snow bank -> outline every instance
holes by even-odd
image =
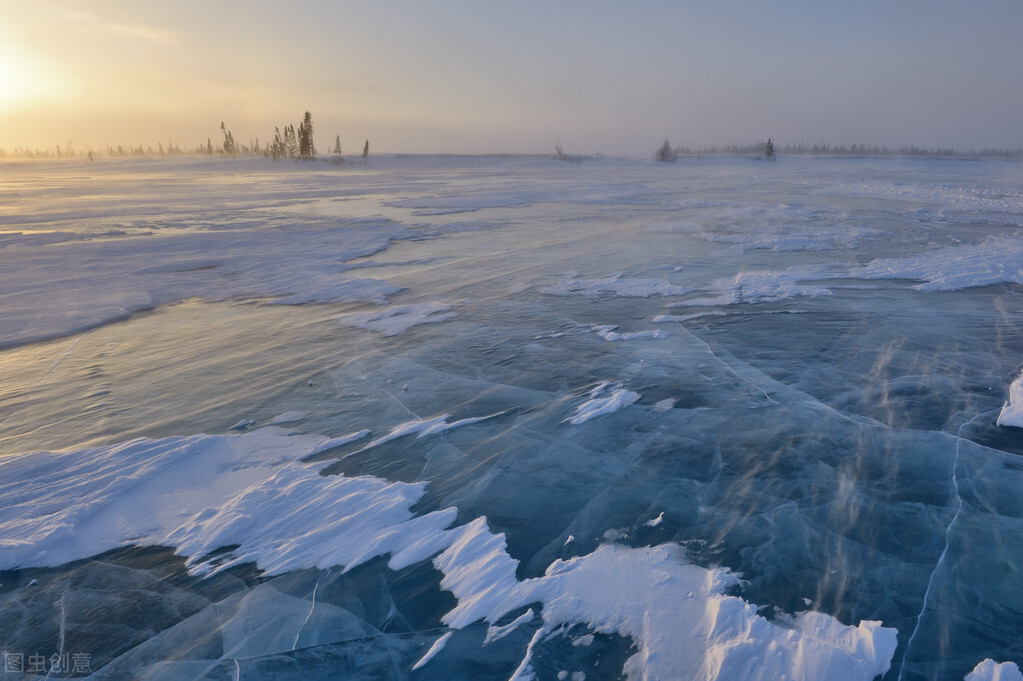
[[[1023,374],[1021,374],[1011,383],[1010,388],[1009,400],[1003,406],[997,420],[997,425],[1002,426],[1013,426],[1023,428]]]

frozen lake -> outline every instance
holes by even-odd
[[[1023,321],[1023,166],[995,161],[715,158],[664,163],[599,158],[572,164],[539,157],[394,157],[371,158],[368,166],[212,159],[28,162],[0,164],[0,647],[8,678],[183,679],[875,679],[1017,679],[1008,661],[1023,661]]]

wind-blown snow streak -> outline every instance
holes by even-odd
[[[403,334],[411,327],[419,324],[438,323],[457,316],[455,312],[450,312],[450,306],[437,303],[428,303],[412,305],[390,305],[378,311],[351,313],[339,316],[337,320],[341,325],[365,328],[382,333],[385,337]]]
[[[731,277],[718,279],[703,296],[673,303],[671,307],[706,306],[768,302],[798,297],[832,296],[833,291],[848,288],[871,289],[883,288],[893,284],[873,283],[882,280],[902,280],[914,283],[898,285],[921,291],[949,291],[1002,283],[1023,283],[1023,240],[1015,235],[989,238],[973,245],[961,245],[905,257],[876,259],[862,266],[853,266],[837,263],[793,266],[782,270],[745,270]]]
[[[649,297],[655,295],[669,296],[685,294],[688,289],[660,279],[640,278],[622,278],[622,273],[615,273],[606,277],[598,279],[583,280],[572,278],[561,279],[557,284],[542,287],[538,290],[543,294],[562,296],[576,295],[585,296],[597,296],[603,294],[611,294],[624,297]]]
[[[299,462],[331,440],[270,428],[239,435],[203,435],[131,442],[75,452],[26,454],[0,461],[0,569],[61,564],[126,544],[175,546],[193,572],[204,573],[251,560],[270,575],[306,567],[343,566],[346,571],[376,556],[390,555],[389,566],[399,569],[430,558],[443,574],[442,587],[454,593],[458,603],[443,619],[452,630],[483,620],[492,624],[513,610],[538,601],[543,605],[537,643],[562,624],[585,623],[597,631],[631,637],[639,650],[626,665],[631,679],[871,679],[887,670],[896,645],[895,631],[872,621],[849,627],[822,613],[802,613],[787,623],[770,622],[756,614],[756,606],[722,592],[739,580],[725,569],[708,569],[689,564],[682,549],[674,544],[634,549],[607,543],[588,555],[553,563],[542,577],[521,581],[516,578],[517,563],[507,552],[504,535],[491,532],[484,517],[452,528],[457,512],[452,507],[416,517],[409,510],[423,494],[425,485],[390,482],[372,477],[320,476],[317,465]],[[217,567],[203,558],[216,548],[238,545]],[[442,652],[445,636],[418,662],[421,667]],[[529,674],[528,658],[520,671]]]
[[[383,221],[350,229],[273,229],[243,232],[212,232],[143,236],[105,241],[72,241],[29,248],[8,247],[5,257],[16,259],[18,267],[0,267],[0,307],[5,312],[0,322],[0,347],[59,336],[124,318],[134,312],[193,298],[217,301],[240,297],[263,298],[273,304],[298,304],[332,302],[382,302],[401,289],[383,280],[345,274],[339,263],[384,250],[392,239],[407,235],[408,229]]]
[[[668,334],[661,330],[655,330],[636,332],[621,332],[616,325],[592,325],[590,328],[599,336],[605,340],[610,342],[626,340],[663,339],[667,338]]]
[[[423,667],[439,653],[443,650],[449,638],[452,636],[453,632],[449,631],[438,638],[427,652],[412,667],[413,671]]]
[[[590,399],[579,406],[573,415],[564,421],[574,425],[578,425],[597,417],[614,412],[635,402],[640,399],[641,395],[633,391],[628,390],[618,384],[613,384],[604,381],[589,392]],[[610,389],[610,394],[605,393]]]

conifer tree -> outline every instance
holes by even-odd
[[[236,155],[236,148],[232,133],[228,130],[227,130],[224,122],[222,122],[220,127],[224,135],[224,140],[222,148],[222,154],[231,156],[233,159]]]
[[[660,148],[655,153],[656,160],[661,161],[676,161],[677,155],[670,145],[669,141],[666,139]]]
[[[313,126],[310,112],[306,111],[302,122],[299,127],[298,134],[298,156],[304,160],[314,160],[316,152],[313,140]]]
[[[366,165],[368,161],[369,145],[368,140],[366,140],[362,154],[362,163]]]
[[[293,125],[287,125],[284,130],[285,155],[290,158],[295,158],[298,154],[298,147],[295,130]]]
[[[332,151],[334,155],[333,159],[334,163],[339,165],[344,163],[343,153],[339,135],[337,135],[334,147]]]
[[[274,139],[270,146],[270,155],[273,160],[278,160],[286,154],[285,145],[281,135],[279,127],[275,127],[275,132]]]

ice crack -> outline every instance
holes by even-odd
[[[317,591],[320,580],[318,576],[312,593],[310,608],[304,620],[296,632],[294,642],[292,648],[294,649],[298,649],[302,631],[312,616],[316,606],[316,599]]]
[[[62,590],[61,597],[59,602],[60,608],[59,638],[58,643],[58,653],[57,651],[58,660],[63,660],[64,654],[66,631],[66,624],[67,620],[65,602],[67,590]],[[67,672],[71,670],[61,668],[59,663],[49,665],[45,679],[50,679],[51,672]]]
[[[691,331],[679,320],[674,320],[677,325],[688,335],[703,344],[711,356],[720,363],[732,374],[737,378],[751,386],[760,392],[768,402],[775,403],[776,401],[759,385],[752,380],[742,375],[729,363],[717,355],[712,346],[703,339]]]
[[[960,426],[957,432],[956,446],[951,469],[951,479],[956,499],[956,510],[945,530],[945,545],[930,575],[925,592],[921,609],[916,617],[916,623],[907,643],[902,659],[898,681],[902,681],[905,664],[911,652],[913,644],[928,606],[936,575],[945,561],[949,550],[951,534],[954,526],[960,516],[964,504],[960,491],[956,472],[963,440],[962,433],[964,428],[980,418],[994,413],[1000,410],[996,409],[975,416]]]

